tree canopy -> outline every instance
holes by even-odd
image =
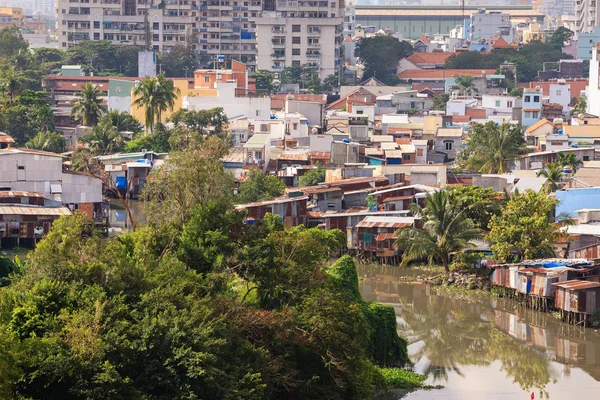
[[[525,153],[526,149],[526,144],[523,138],[520,126],[507,123],[500,124],[490,121],[484,125],[480,124],[475,124],[470,132],[466,146],[459,155],[459,163],[466,168],[477,172],[494,174],[497,173],[504,173],[510,170],[520,155]]]
[[[495,255],[501,260],[509,262],[516,258],[523,259],[533,259],[554,256],[553,246],[563,236],[558,227],[551,218],[551,213],[554,208],[554,202],[545,192],[536,193],[529,190],[523,193],[514,195],[507,203],[501,214],[493,216],[490,225],[490,232],[488,238],[491,243],[491,247]]]
[[[401,41],[394,37],[390,36],[375,36],[361,39],[358,43],[355,49],[355,56],[359,57],[365,68],[363,79],[374,77],[385,82],[390,79],[395,78],[399,61],[403,58],[410,56],[413,52],[413,47],[407,41]]]
[[[239,188],[239,194],[237,197],[237,202],[245,203],[270,200],[283,194],[285,190],[285,185],[280,179],[274,176],[263,173],[259,168],[254,168],[249,170],[245,179],[241,184]]]
[[[299,179],[299,186],[315,186],[320,183],[325,182],[326,172],[324,166],[318,162],[317,167],[308,171],[303,175]]]

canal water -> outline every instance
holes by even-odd
[[[401,278],[412,272],[408,269],[399,267],[359,266],[363,299],[391,304],[396,312],[399,334],[408,340],[410,357],[415,371],[426,375],[429,385],[444,385],[443,389],[410,393],[406,395],[387,395],[385,399],[523,399],[534,399],[571,400],[600,399],[600,331],[561,323],[552,314],[536,312],[525,308],[514,302],[497,298],[487,293],[473,292],[467,293],[441,289],[424,284],[408,284]]]

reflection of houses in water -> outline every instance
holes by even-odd
[[[600,382],[600,344],[586,339],[586,333],[585,329],[560,324],[550,327],[543,327],[532,324],[520,318],[519,315],[496,309],[494,313],[494,328],[501,332],[530,347],[552,359],[563,364],[573,364],[585,371],[596,380]]]

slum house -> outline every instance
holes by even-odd
[[[311,211],[342,211],[343,190],[341,188],[319,187],[308,187],[302,189],[302,192],[309,197],[309,207],[312,206]]]
[[[415,217],[377,216],[368,216],[359,223],[356,226],[348,240],[357,251],[359,257],[376,258],[381,262],[392,264],[398,264],[400,259],[394,247],[394,243],[397,237],[396,232],[398,229],[414,225],[415,221]]]
[[[268,213],[279,216],[286,228],[301,225],[306,225],[308,218],[307,203],[308,197],[304,196],[302,197],[281,198],[268,201],[250,203],[239,205],[235,208],[241,211],[246,211],[247,215],[246,222],[251,225],[257,220],[261,219]]]
[[[577,211],[578,216],[576,225],[569,225],[562,228],[569,236],[566,253],[568,258],[580,258],[593,259],[600,258],[600,209],[581,209]]]
[[[599,309],[600,301],[600,283],[580,280],[569,280],[567,281],[553,284],[556,288],[555,307],[559,309],[564,319],[566,314],[570,320],[580,321],[585,325],[587,318]]]
[[[43,194],[15,191],[5,191],[0,193],[0,248],[11,247],[34,247],[36,242],[50,231],[52,223],[61,216],[66,215],[71,215],[70,211],[67,207],[63,207],[60,202],[44,198]]]

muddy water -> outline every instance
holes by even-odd
[[[364,299],[392,304],[396,311],[399,333],[409,341],[409,352],[415,371],[427,375],[427,384],[444,385],[444,390],[420,391],[406,395],[404,399],[531,399],[532,392],[535,399],[548,398],[553,400],[566,399],[573,400],[600,399],[600,331],[563,324],[551,315],[526,309],[513,302],[499,299],[485,293],[461,293],[437,290],[424,284],[405,284],[399,278],[407,273],[406,269],[395,267],[359,266],[359,274],[362,278],[361,289]]]

